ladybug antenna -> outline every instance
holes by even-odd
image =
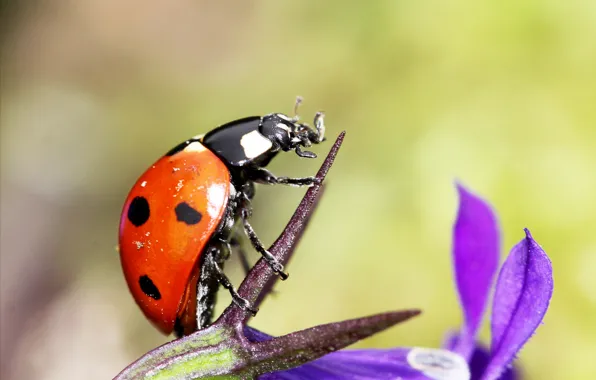
[[[298,114],[298,110],[303,101],[303,97],[298,95],[296,98],[295,105],[294,104],[293,115],[294,113],[292,120],[294,123],[298,122],[300,118]]]
[[[316,113],[314,118],[314,122],[313,122],[317,132],[316,131],[317,137],[317,141],[314,143],[319,143],[325,140],[324,112],[320,111]]]

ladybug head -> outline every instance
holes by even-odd
[[[272,141],[275,150],[280,150],[287,151],[294,150],[299,157],[314,158],[317,156],[312,152],[308,151],[303,151],[301,147],[309,147],[313,144],[317,144],[325,140],[324,133],[325,133],[324,118],[323,112],[316,112],[314,119],[314,130],[306,124],[297,122],[299,121],[298,115],[291,118],[286,115],[279,113],[270,114],[263,117],[258,131]]]

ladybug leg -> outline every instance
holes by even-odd
[[[256,182],[267,184],[281,184],[293,186],[312,186],[315,184],[320,184],[320,180],[313,176],[298,178],[282,177],[278,177],[265,168],[255,168],[250,170],[250,178]]]
[[[217,255],[216,256],[217,262],[222,263],[230,258],[231,249],[232,249],[231,243],[221,238],[219,238],[217,243],[215,244],[220,246],[219,247],[219,251]]]
[[[240,259],[243,270],[246,276],[252,267],[248,259],[248,256],[246,252],[242,247],[240,242],[241,238],[236,232],[232,237],[230,241],[231,248],[237,253]],[[274,289],[270,290],[270,294],[275,294],[278,292]]]
[[[238,255],[240,259],[243,270],[246,276],[250,270],[251,266],[248,260],[246,251],[242,247],[240,240],[240,237],[235,233],[231,238],[229,242],[230,246]]]
[[[295,151],[295,152],[299,157],[306,158],[315,158],[317,157],[315,153],[308,151],[304,151],[299,147],[301,146],[296,146]]]
[[[237,305],[242,309],[250,312],[255,316],[258,310],[253,308],[251,304],[245,299],[240,296],[230,281],[225,274],[216,257],[221,254],[220,250],[216,247],[213,247],[205,259],[205,265],[209,266],[216,275],[220,284],[229,291],[232,297],[233,302]]]
[[[230,238],[229,242],[222,239],[219,239],[220,244],[225,248],[224,253],[221,255],[224,260],[227,260],[230,256],[230,252],[235,251],[238,255],[240,259],[242,268],[245,275],[250,271],[251,267],[247,257],[246,251],[242,247],[239,237],[236,233]]]
[[[240,214],[244,229],[253,246],[263,257],[267,262],[273,271],[280,276],[283,281],[288,278],[288,274],[284,272],[284,266],[265,248],[248,220],[251,214],[250,201],[244,196],[244,201],[241,207]]]
[[[210,248],[205,254],[200,271],[200,276],[197,282],[197,292],[196,290],[197,299],[196,316],[198,329],[204,328],[210,325],[213,317],[214,307],[216,300],[220,282],[219,281],[219,277],[212,264],[216,260],[216,256],[220,255],[216,248]],[[184,335],[181,330],[179,336]]]

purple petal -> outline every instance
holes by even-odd
[[[471,376],[471,380],[478,380],[482,378],[490,359],[490,355],[487,349],[482,345],[477,343],[469,360]],[[445,336],[442,347],[447,350],[450,350],[457,345],[459,338],[459,333],[450,330]],[[518,368],[514,367],[508,367],[498,380],[517,380],[521,379]]]
[[[481,345],[477,344],[472,353],[469,360],[469,364],[471,375],[471,380],[479,380],[484,372],[488,364],[490,356],[488,350]],[[448,332],[445,337],[442,347],[446,349],[451,350],[458,345],[460,338],[461,334],[454,332]]]
[[[247,339],[252,342],[256,343],[270,340],[274,337],[272,336],[260,331],[249,326],[245,326],[244,329],[244,333]]]
[[[321,380],[350,379],[393,379],[398,378],[412,380],[421,380],[426,379],[423,374],[410,366],[407,360],[408,349],[389,349],[385,350],[377,349],[375,350],[348,350],[335,352],[312,362],[303,365],[294,369],[267,374],[260,377],[261,380],[317,379]]]
[[[450,330],[445,334],[444,339],[444,340],[441,346],[442,348],[447,350],[454,351],[454,349],[458,344],[460,338],[460,334],[459,332]]]
[[[480,380],[489,363],[490,357],[489,351],[482,345],[477,343],[469,361],[469,365],[471,374],[471,380]],[[456,346],[458,342],[460,334],[456,332],[448,332],[445,337],[442,347],[449,350]],[[520,379],[519,370],[514,367],[510,367],[502,374],[499,380],[516,380]]]
[[[464,314],[464,325],[461,330],[461,335],[458,343],[454,350],[466,358],[470,357],[474,349],[477,335],[487,303],[494,275],[498,267],[499,255],[499,234],[496,217],[491,208],[486,202],[469,192],[462,186],[457,184],[460,201],[459,211],[454,225],[453,236],[453,257],[457,287]]]
[[[316,360],[293,369],[266,374],[259,377],[260,380],[295,380],[310,379],[331,380],[350,379],[354,380],[375,379],[382,379],[425,380],[429,379],[444,380],[469,380],[469,370],[464,358],[446,350],[419,348],[393,348],[384,349],[345,350],[334,352]],[[247,327],[244,332],[248,339],[255,342],[265,341],[271,339],[271,337],[257,330]]]
[[[485,371],[489,362],[490,356],[489,352],[486,348],[479,345],[475,349],[472,354],[469,362],[471,373],[471,380],[479,380]]]
[[[491,325],[492,340],[491,347],[491,360],[482,379],[488,380],[499,379],[504,370],[510,366],[516,355],[540,324],[548,308],[553,290],[552,266],[550,260],[544,251],[533,239],[530,233],[526,228],[526,237],[512,249],[499,274],[493,304],[493,311]]]
[[[477,346],[473,353],[469,363],[471,374],[471,380],[480,380],[487,367],[489,363],[490,356],[489,351],[485,348],[481,346]],[[501,380],[515,380],[519,379],[518,370],[514,367],[509,367],[504,371],[498,379]]]

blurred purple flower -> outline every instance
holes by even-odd
[[[547,255],[531,236],[529,230],[525,229],[525,236],[512,250],[501,268],[494,291],[491,325],[492,342],[489,350],[479,344],[477,338],[499,262],[499,233],[495,214],[487,203],[457,184],[460,202],[459,210],[453,229],[453,257],[456,285],[461,303],[464,323],[458,333],[449,335],[443,349],[413,348],[346,350],[331,353],[321,358],[293,369],[262,375],[261,380],[338,379],[385,379],[490,380],[506,380],[519,379],[519,375],[512,365],[516,355],[541,323],[549,305],[553,289],[552,265]],[[244,334],[251,340],[257,342],[269,340],[270,336],[247,327]]]

